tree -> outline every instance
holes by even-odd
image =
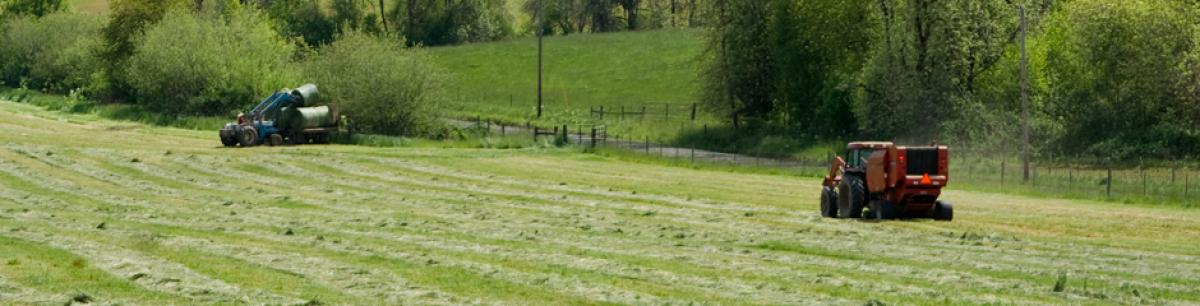
[[[870,43],[871,31],[861,25],[871,21],[869,6],[860,1],[798,0],[773,0],[764,2],[716,1],[713,7],[716,17],[707,39],[706,65],[703,77],[706,84],[702,99],[709,110],[726,116],[736,123],[742,118],[760,119],[809,135],[832,136],[855,131],[856,124],[851,106],[855,77]]]
[[[130,95],[130,87],[126,80],[127,59],[134,53],[137,39],[146,29],[160,21],[165,13],[173,7],[190,3],[186,0],[151,1],[137,0],[116,0],[111,3],[111,11],[108,22],[101,31],[104,41],[99,51],[99,57],[103,64],[101,84],[92,84],[97,87],[96,93],[99,98],[111,100],[123,99]]]
[[[771,113],[773,106],[773,94],[776,90],[777,67],[769,44],[768,29],[769,3],[760,1],[729,1],[719,0],[715,3],[718,13],[718,17],[707,38],[707,46],[706,50],[707,62],[702,73],[702,79],[706,82],[705,91],[702,95],[702,102],[709,111],[730,118],[735,128],[739,126],[741,117],[764,118]]]
[[[395,135],[418,136],[434,136],[439,125],[439,102],[445,73],[432,65],[428,53],[419,48],[406,48],[404,42],[396,38],[376,36],[357,32],[348,32],[342,38],[323,48],[303,66],[307,78],[320,84],[321,92],[330,101],[338,101],[341,112],[353,120],[356,129],[368,132]]]
[[[881,43],[877,43],[865,72],[865,80],[858,113],[865,133],[879,137],[888,137],[920,142],[927,142],[956,132],[947,129],[965,110],[978,107],[981,100],[977,95],[980,77],[994,68],[1018,37],[1020,25],[1016,7],[1012,1],[988,0],[954,0],[948,1],[926,0],[880,0],[877,4],[880,15]],[[1036,18],[1050,9],[1050,1],[1029,4],[1031,18]]]
[[[1048,107],[1049,115],[1059,119],[1065,127],[1057,142],[1060,150],[1118,159],[1139,156],[1176,156],[1196,151],[1199,135],[1195,135],[1196,101],[1194,97],[1197,43],[1196,19],[1195,10],[1179,2],[1146,1],[1142,0],[1119,2],[1088,0],[1078,0],[1068,4],[1059,14],[1051,30],[1044,39],[1048,45],[1045,75],[1049,83],[1048,94],[1053,102]]]
[[[0,17],[7,15],[14,15],[18,16],[25,15],[31,15],[37,17],[41,17],[56,12],[63,11],[66,7],[63,0],[6,0],[0,3]]]
[[[511,22],[504,5],[504,0],[408,0],[396,6],[390,19],[406,26],[397,30],[404,35],[409,45],[442,45],[495,40],[510,35],[512,31]]]
[[[675,2],[683,0],[558,0],[546,2],[544,6],[546,22],[544,33],[555,34],[568,34],[582,32],[609,32],[660,27],[677,14],[681,14],[685,12],[694,12],[699,5],[694,4],[686,6]],[[531,16],[535,16],[540,8],[537,0],[527,0],[521,8]],[[643,19],[643,12],[648,5],[654,14],[650,16],[654,18],[648,22]],[[672,9],[669,17],[661,8],[668,5]],[[531,29],[536,27],[536,23],[531,23]],[[620,12],[625,16],[619,16]]]

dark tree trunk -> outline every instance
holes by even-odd
[[[640,6],[640,0],[624,0],[620,2],[623,8],[625,9],[627,17],[628,30],[635,30],[639,29],[638,7]]]
[[[379,7],[380,19],[382,23],[383,31],[384,33],[388,32],[387,19],[385,12],[384,4],[384,0],[379,0]]]
[[[415,16],[415,8],[417,4],[415,0],[408,0],[408,4],[406,8],[407,12],[407,27],[405,31],[408,35],[407,39],[411,42],[416,23]]]

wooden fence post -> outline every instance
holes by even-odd
[[[691,121],[695,121],[696,119],[696,115],[697,103],[692,103],[691,114]]]
[[[1171,167],[1171,184],[1177,183],[1176,182],[1176,173],[1177,163]]]
[[[1142,168],[1141,166],[1141,173],[1143,184],[1143,195],[1144,197],[1148,195],[1147,187],[1148,187],[1147,181],[1147,177],[1144,165]]]
[[[646,115],[646,107],[644,104],[641,109],[640,119],[638,120],[643,120],[644,122]]]
[[[600,120],[604,120],[604,114],[605,116],[604,107],[602,104],[600,107],[599,105],[599,118]]]
[[[621,107],[620,105],[620,119],[623,120],[625,119],[625,108],[623,104]]]
[[[1001,183],[1002,191],[1005,183],[1005,176],[1006,160],[1007,156],[1002,156],[1001,171],[1000,175],[1001,179]]]
[[[596,131],[597,131],[595,127],[592,127],[591,132],[591,147],[594,148],[596,147],[596,135],[597,135]]]
[[[1069,167],[1068,170],[1069,177],[1068,178],[1068,191],[1074,190],[1073,189],[1073,167]]]
[[[1112,196],[1112,166],[1108,164],[1106,192],[1107,197],[1111,198]]]
[[[664,103],[664,119],[667,121],[669,121],[670,116],[670,104],[666,103]]]
[[[973,163],[967,162],[968,174],[968,180],[973,180]]]
[[[737,142],[734,142],[734,149],[732,154],[733,160],[732,164],[735,165],[737,164],[738,152],[741,152],[738,150],[738,146]]]

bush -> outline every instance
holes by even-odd
[[[61,13],[54,13],[41,18],[26,16],[12,19],[0,26],[0,81],[11,86],[23,85],[34,88],[58,92],[63,92],[87,86],[94,72],[99,68],[94,53],[100,42],[97,37],[103,21],[99,17],[88,15]]]
[[[338,31],[338,26],[323,11],[319,2],[312,0],[278,0],[263,4],[262,6],[275,22],[277,28],[283,35],[300,39],[308,46],[318,46],[327,44],[333,41],[334,37]]]
[[[1047,113],[1064,124],[1064,135],[1056,141],[1062,151],[1122,159],[1145,157],[1177,157],[1196,152],[1195,120],[1187,115],[1187,109],[1194,107],[1195,100],[1184,92],[1196,81],[1188,73],[1188,57],[1196,52],[1196,16],[1179,3],[1154,1],[1131,1],[1117,2],[1089,0],[1072,2],[1066,5],[1044,38],[1047,48],[1045,74],[1048,81],[1048,95],[1053,98],[1047,106]]]
[[[443,73],[430,65],[430,56],[420,49],[406,49],[402,40],[378,37],[356,32],[350,32],[323,49],[305,65],[305,76],[318,84],[326,101],[337,102],[342,114],[349,116],[357,130],[392,135],[429,135],[437,133],[436,109],[440,100],[439,93],[442,85]]]
[[[224,15],[211,12],[192,13],[184,9],[172,9],[160,22],[149,28],[136,47],[137,52],[130,58],[126,82],[130,85],[136,101],[152,110],[174,114],[227,114],[258,101],[266,94],[283,86],[297,83],[295,70],[289,63],[295,51],[293,44],[278,36],[267,21],[254,10],[233,8]]]
[[[64,10],[67,6],[63,0],[5,0],[0,2],[0,19],[10,15],[30,15],[40,17]]]

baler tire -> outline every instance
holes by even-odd
[[[256,129],[249,126],[247,126],[242,128],[238,136],[239,144],[243,147],[250,147],[258,144],[258,134]]]
[[[837,194],[831,187],[826,186],[822,188],[820,207],[822,217],[831,218],[837,218],[838,205]]]
[[[852,174],[845,175],[838,187],[838,218],[861,218],[864,207],[866,203],[866,189],[862,177]]]
[[[283,138],[281,135],[277,134],[271,134],[269,140],[269,144],[272,146],[279,146],[283,145]]]
[[[934,212],[934,219],[940,221],[953,221],[953,206],[950,202],[942,201],[937,201],[935,205]]]

